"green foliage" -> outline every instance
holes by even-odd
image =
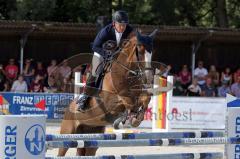
[[[235,27],[235,28],[239,28],[240,26],[240,0],[226,0],[227,7],[228,11],[229,25]]]
[[[10,19],[10,18],[14,11],[15,12],[16,10],[16,4],[17,4],[16,0],[6,0],[8,1],[4,0],[0,0],[0,19],[2,20],[6,20]]]
[[[195,26],[212,27],[220,26],[240,27],[240,0],[214,0],[216,1],[208,0],[165,0],[123,0],[6,0],[0,0],[0,19],[28,20],[47,21],[74,22],[95,23],[98,16],[107,16],[110,20],[113,11],[120,9],[128,11],[131,23],[140,24],[165,25]]]
[[[97,17],[102,15],[106,15],[110,16],[108,8],[112,7],[110,2],[106,0],[56,0],[56,7],[54,11],[53,18],[54,20],[59,21],[78,22],[82,22],[95,23]]]
[[[17,3],[17,9],[13,14],[11,18],[13,19],[20,20],[39,20],[37,21],[51,20],[51,16],[55,7],[55,0],[18,0]]]
[[[151,11],[151,12],[153,15],[152,20],[153,24],[164,25],[178,25],[179,23],[179,18],[180,18],[177,11],[177,5],[176,0],[163,0],[159,1],[155,0],[151,0],[150,5],[152,6]]]

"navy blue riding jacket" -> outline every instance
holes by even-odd
[[[114,28],[112,24],[113,23],[109,24],[102,29],[97,35],[93,43],[92,49],[93,51],[98,53],[104,57],[105,57],[105,53],[102,47],[104,43],[108,41],[109,40],[117,41],[116,40],[115,30]],[[133,28],[129,25],[127,24],[126,28],[122,35],[121,40],[126,39],[127,39],[129,35],[133,30]]]

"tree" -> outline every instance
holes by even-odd
[[[226,0],[226,7],[228,20],[229,26],[233,27],[238,28],[240,27],[240,19],[239,21],[240,15],[240,9],[239,0]]]
[[[29,20],[46,21],[51,20],[51,16],[55,7],[55,0],[20,0],[22,1],[17,1],[17,10],[12,14],[11,19],[22,20]]]
[[[110,16],[109,9],[110,11],[112,1],[100,0],[70,0],[72,1],[66,0],[56,0],[56,8],[54,9],[54,13],[52,18],[56,20],[54,21],[73,22],[80,22],[91,23],[95,23],[98,16],[102,16],[105,15]]]
[[[218,0],[214,1],[210,0],[140,0],[133,0],[7,0],[0,0],[0,19],[26,20],[47,21],[72,22],[89,23],[96,23],[97,18],[100,16],[107,16],[109,20],[111,20],[112,12],[121,9],[125,10],[129,13],[130,23],[141,24],[163,25],[192,26],[215,27],[239,27],[240,23],[239,19],[240,15],[240,9],[239,0]]]
[[[14,12],[15,12],[17,8],[16,4],[17,4],[16,0],[6,0],[8,1],[4,0],[0,0],[0,19],[2,20],[6,20],[10,19],[10,18],[13,13]]]
[[[226,0],[217,0],[216,3],[216,7],[215,11],[216,13],[216,17],[217,25],[220,27],[226,27],[224,28],[228,27],[228,20],[226,6]]]

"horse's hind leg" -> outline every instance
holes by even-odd
[[[76,129],[76,121],[72,120],[68,119],[70,120],[62,120],[60,132],[60,134],[71,134],[75,133]],[[68,150],[67,148],[59,148],[58,155],[59,156],[65,156],[65,155]]]
[[[104,126],[100,126],[94,127],[83,125],[79,125],[77,131],[78,134],[83,134],[98,133],[104,133],[105,129],[105,127]],[[77,151],[77,155],[80,156],[95,156],[96,152],[98,148],[78,148]]]

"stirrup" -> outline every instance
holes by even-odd
[[[81,112],[85,112],[85,111],[87,108],[86,103],[89,97],[90,96],[88,96],[85,94],[83,94],[82,97],[79,98],[76,103],[78,105],[78,109],[77,110]]]

